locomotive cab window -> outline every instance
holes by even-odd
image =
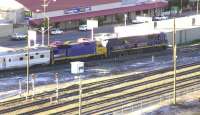
[[[40,58],[44,58],[44,55],[40,55]]]
[[[34,59],[34,56],[30,56],[30,59]]]
[[[20,57],[19,60],[22,61],[23,59],[23,57]]]

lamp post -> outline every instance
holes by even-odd
[[[22,92],[22,81],[21,83],[22,78],[19,77],[18,79],[19,81],[19,94],[21,98]]]
[[[198,16],[199,8],[199,0],[197,0],[197,14]]]
[[[34,98],[35,94],[35,76],[36,78],[35,74],[30,75],[32,76],[32,98]]]
[[[157,16],[157,2],[156,4],[157,0],[151,0],[156,3],[155,4],[154,16]]]
[[[46,12],[47,8],[52,1],[55,2],[57,1],[55,0],[43,0],[43,4],[41,5],[43,8],[43,21],[46,22],[46,18],[47,19],[47,23],[48,29],[47,27],[48,34],[48,47],[50,42],[49,41],[50,41],[49,38],[50,35],[49,28],[50,30],[49,25],[49,18],[50,17],[46,16]],[[42,30],[42,35],[43,33],[42,37],[43,35],[42,40],[43,42],[44,40],[44,35],[46,30],[45,29],[45,24],[43,26],[44,30]],[[37,9],[36,12],[39,12],[41,10]],[[42,45],[44,45],[43,43]]]
[[[176,28],[175,21],[176,21],[174,17],[173,28],[173,61],[174,75],[174,91],[173,95],[174,93],[173,97],[174,99],[173,103],[175,106],[176,102],[176,66],[177,62],[176,64],[177,59],[175,58],[177,58],[177,54],[176,49],[177,48],[176,45]]]
[[[127,14],[124,14],[124,24],[126,27],[127,23]]]
[[[29,51],[30,41],[29,43],[29,38],[28,36],[27,45],[27,61],[26,59],[27,65],[27,91],[26,100],[28,98],[29,92],[29,66],[30,60]]]
[[[183,4],[182,0],[181,1],[181,8],[180,12],[182,15],[183,8]]]

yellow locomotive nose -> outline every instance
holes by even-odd
[[[107,48],[102,46],[100,42],[96,42],[96,54],[98,55],[102,55],[106,57],[107,57]]]

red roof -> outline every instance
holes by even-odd
[[[51,22],[59,22],[71,20],[75,20],[82,19],[86,18],[99,16],[108,15],[123,13],[134,11],[138,11],[150,9],[157,8],[163,8],[168,6],[168,3],[160,2],[156,2],[158,3],[146,4],[145,4],[133,6],[118,8],[106,10],[97,11],[93,12],[84,13],[78,14],[66,15],[62,16],[52,17],[50,19]],[[39,25],[41,23],[42,19],[37,19],[35,20],[31,20],[31,23],[34,24]]]
[[[53,0],[45,0],[48,1],[46,2],[51,1],[52,3],[51,2],[47,8],[47,11],[63,10],[65,9],[77,7],[83,7],[96,5],[103,4],[111,3],[115,2],[119,2],[122,0],[57,0],[53,4]],[[23,5],[30,10],[34,12],[36,12],[37,9],[40,9],[42,11],[43,9],[41,5],[43,4],[43,0],[15,0],[17,1]]]

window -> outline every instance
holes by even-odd
[[[40,55],[40,58],[44,58],[44,55]]]
[[[143,10],[143,14],[148,14],[148,10]]]
[[[140,11],[136,11],[136,15],[140,15],[141,14]]]
[[[19,60],[22,61],[23,59],[23,57],[20,57]]]
[[[24,55],[27,56],[27,54]]]
[[[34,56],[30,56],[30,59],[34,59]]]
[[[8,61],[11,62],[11,61],[10,57]]]
[[[39,53],[36,53],[37,56]]]

